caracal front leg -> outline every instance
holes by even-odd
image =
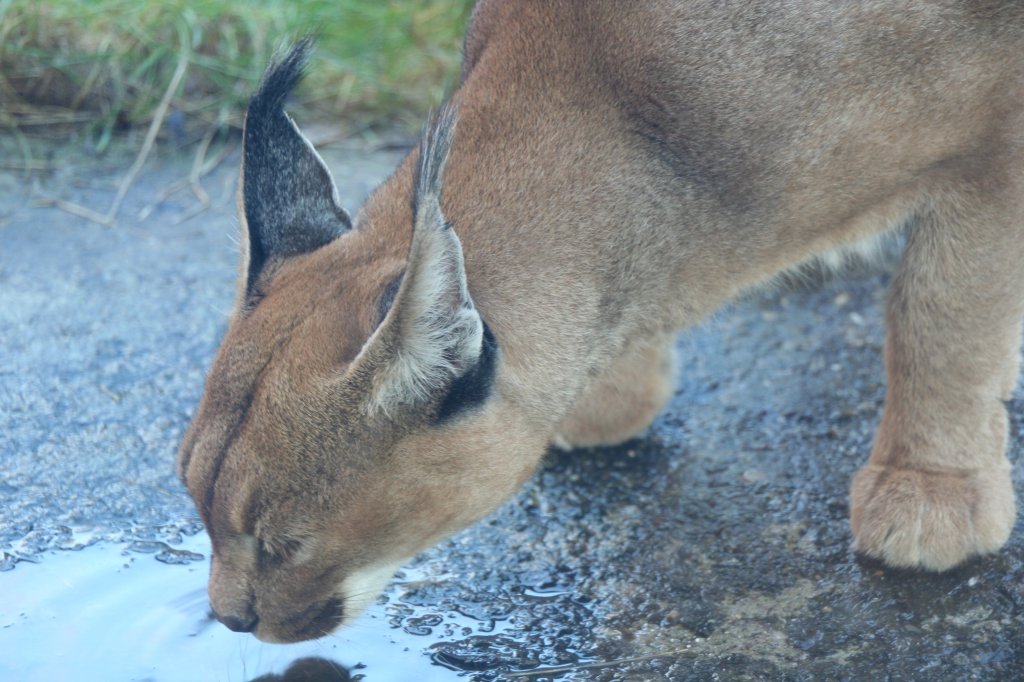
[[[901,269],[894,281],[888,305],[886,355],[888,383],[885,411],[868,464],[857,473],[851,487],[851,523],[856,549],[896,566],[945,571],[972,556],[995,552],[1007,541],[1015,521],[1014,493],[1006,454],[1008,423],[1004,401],[1010,397],[1018,373],[1024,294],[1024,198],[1020,183],[1002,180],[1000,187],[979,185],[954,197],[947,194],[924,210],[912,230]]]
[[[600,376],[588,386],[568,416],[562,421],[552,442],[557,447],[564,449],[618,444],[642,433],[660,412],[674,391],[676,368],[673,334],[631,343],[624,353]]]

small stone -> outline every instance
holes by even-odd
[[[753,469],[749,469],[742,472],[741,478],[744,482],[751,483],[755,483],[763,480],[768,476],[762,471]]]

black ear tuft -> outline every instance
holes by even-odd
[[[247,288],[250,293],[256,277],[269,260],[310,252],[328,243],[351,227],[349,216],[339,205],[335,188],[329,171],[321,158],[284,110],[285,101],[301,79],[312,48],[312,38],[305,38],[269,67],[258,90],[249,103],[245,122],[242,188],[244,217],[247,228],[249,258]]]
[[[247,111],[247,129],[263,124],[271,123],[278,112],[283,112],[284,103],[303,77],[312,51],[313,42],[311,37],[306,37],[290,48],[282,58],[277,58],[269,65],[258,90],[251,99]],[[262,130],[257,132],[267,132]]]
[[[419,223],[420,212],[428,201],[439,205],[444,171],[450,151],[458,118],[458,108],[449,102],[431,120],[421,140],[419,162],[416,174],[413,198],[413,214]]]

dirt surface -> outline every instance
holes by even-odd
[[[479,680],[968,680],[1024,680],[1024,534],[1019,526],[1004,552],[942,575],[897,572],[852,554],[847,519],[847,481],[866,457],[884,402],[882,307],[886,273],[840,279],[818,287],[755,293],[679,339],[681,374],[676,398],[645,437],[622,447],[551,455],[523,491],[485,520],[418,558],[380,602],[376,620],[361,621],[361,636],[385,636],[413,657],[362,667],[358,645],[323,645],[322,655],[259,679],[422,680],[428,671]],[[205,553],[176,549],[202,533],[191,501],[173,474],[174,451],[196,402],[232,303],[237,260],[233,158],[202,181],[213,205],[195,216],[196,199],[187,188],[157,204],[162,189],[188,175],[191,157],[170,153],[152,161],[132,189],[115,228],[100,227],[56,208],[32,205],[43,196],[58,196],[106,210],[123,170],[82,172],[73,165],[30,178],[0,175],[0,595],[0,649],[12,679],[34,679],[26,659],[6,646],[34,612],[23,596],[46,565],[74,548],[86,559],[113,545],[138,563],[156,558],[205,570]],[[339,147],[326,151],[346,206],[353,207],[396,164],[399,152]],[[1018,492],[1024,490],[1024,393],[1011,400],[1011,453]],[[211,672],[238,652],[206,648]],[[85,628],[103,628],[85,609],[65,616]],[[150,679],[177,679],[164,668]]]

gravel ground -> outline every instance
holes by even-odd
[[[882,309],[885,273],[840,278],[822,286],[755,293],[680,338],[681,374],[677,395],[647,436],[622,447],[551,455],[522,493],[480,523],[418,558],[411,568],[420,579],[393,588],[385,600],[390,619],[377,625],[419,637],[423,666],[441,665],[476,680],[518,679],[615,680],[1024,679],[1024,535],[1019,527],[1004,552],[940,576],[894,571],[852,554],[846,518],[848,480],[867,455],[884,396]],[[106,210],[120,172],[85,172],[73,166],[28,180],[0,174],[0,593],[55,552],[96,543],[168,542],[199,530],[191,501],[173,474],[174,451],[199,396],[233,298],[237,258],[233,196],[236,161],[230,160],[203,181],[213,205],[194,218],[195,199],[186,188],[138,218],[169,184],[188,176],[190,159],[172,154],[151,162],[129,194],[116,228],[103,228],[56,208],[32,206],[39,196],[59,196]],[[398,152],[334,148],[327,152],[345,203],[352,208],[397,163]],[[1024,489],[1024,396],[1019,389],[1010,405],[1014,470],[1018,491]],[[414,672],[362,670],[366,680],[418,679]],[[474,626],[454,627],[456,616]]]

